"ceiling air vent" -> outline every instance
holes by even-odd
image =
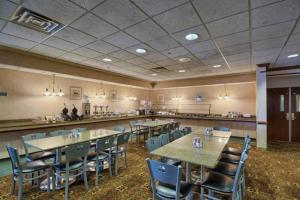
[[[156,68],[152,68],[151,70],[157,73],[170,71],[166,68],[164,67],[154,67]]]
[[[55,32],[63,27],[63,24],[60,23],[54,20],[42,15],[27,9],[23,7],[19,7],[10,19],[12,22],[31,28],[44,33],[51,34]]]

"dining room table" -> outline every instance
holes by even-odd
[[[148,136],[151,137],[152,137],[153,129],[157,127],[163,126],[171,123],[175,123],[174,122],[173,120],[154,120],[152,121],[137,122],[135,125],[135,126],[139,126],[144,128],[148,128]]]
[[[55,161],[56,163],[60,161],[61,159],[61,152],[63,148],[69,145],[71,145],[90,141],[94,141],[98,139],[114,136],[116,136],[122,132],[105,129],[95,129],[93,130],[88,130],[80,132],[70,132],[69,134],[49,137],[42,138],[25,141],[26,144],[38,150],[43,151],[56,150],[56,156]],[[47,184],[46,180],[41,183],[41,187],[39,187],[43,190],[47,190]],[[58,181],[60,182],[56,182],[56,188],[60,189],[63,188],[63,184],[60,184],[64,181],[62,180]],[[74,183],[75,181],[74,179],[70,178],[69,183],[70,184]]]
[[[184,136],[157,149],[151,152],[151,154],[156,156],[165,157],[185,162],[186,166],[186,181],[191,183],[191,164],[195,165],[200,166],[201,174],[200,181],[203,182],[204,180],[204,168],[214,168],[218,163],[224,148],[227,145],[231,135],[231,132],[219,131],[212,131],[210,135],[206,135],[205,133],[200,131],[201,132],[193,132]],[[195,147],[193,144],[195,138],[200,139],[202,144],[201,147]]]

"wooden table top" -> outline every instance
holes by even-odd
[[[161,120],[158,120],[154,121],[149,121],[137,123],[135,125],[139,126],[150,127],[154,127],[161,126],[171,123],[173,123],[173,121]]]
[[[71,134],[59,136],[49,137],[44,138],[40,139],[30,140],[26,141],[25,143],[33,147],[37,148],[41,150],[49,150],[63,147],[68,145],[85,142],[107,137],[116,135],[120,133],[120,132],[104,129],[96,129],[94,130],[90,130],[82,132],[79,133],[81,134],[77,137],[72,137]]]
[[[217,163],[224,148],[228,142],[231,134],[231,132],[213,131],[213,136],[205,136],[204,133],[191,133],[176,140],[155,150],[150,153],[155,155],[183,161],[188,162],[192,164],[200,165],[211,168],[215,167]],[[203,142],[203,148],[194,148],[192,143],[194,137],[199,137]],[[221,135],[222,133],[225,134],[220,137],[217,135]]]

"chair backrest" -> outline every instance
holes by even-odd
[[[178,199],[180,187],[181,167],[182,166],[179,166],[171,165],[154,160],[146,159],[151,178],[151,181],[153,192],[156,192],[156,185],[157,181],[167,184],[171,185],[176,186],[177,199]]]
[[[53,131],[49,133],[50,138],[51,137],[65,135],[69,134],[71,132],[68,130],[55,130],[57,131]]]
[[[34,133],[30,134],[24,135],[21,137],[21,141],[23,145],[25,152],[26,156],[29,156],[29,148],[27,144],[26,145],[26,141],[32,140],[45,138],[46,137],[46,133]]]
[[[67,164],[72,161],[79,158],[83,158],[84,157],[86,161],[87,154],[88,155],[90,144],[90,142],[85,142],[83,143],[73,144],[65,147],[63,150],[65,152],[66,164]]]
[[[246,151],[243,151],[242,156],[241,154],[241,159],[240,159],[236,173],[234,179],[232,191],[233,195],[236,195],[238,191],[239,184],[242,173],[244,171],[245,161],[246,161],[248,157],[248,153],[247,155]]]
[[[114,145],[114,141],[115,137],[113,136],[111,136],[107,138],[104,138],[96,140],[96,152],[97,152],[101,153],[100,152],[105,150],[108,149],[112,148]]]
[[[152,137],[147,140],[146,141],[146,146],[148,154],[150,155],[151,152],[160,147],[161,147],[161,142],[160,137]]]
[[[170,124],[167,124],[163,126],[162,131],[163,132],[169,132],[170,130]]]
[[[177,129],[179,129],[180,126],[180,122],[175,122],[174,128]]]
[[[130,134],[131,133],[123,133],[125,134],[121,134],[117,136],[117,146],[124,145],[124,144],[127,145],[129,140]]]
[[[19,155],[18,150],[9,144],[6,144],[6,148],[10,158],[12,166],[13,172],[15,172],[17,170],[21,168],[20,162],[20,158]]]
[[[113,127],[113,131],[115,131],[119,132],[123,134],[124,133],[126,129],[123,127],[119,126],[117,127]]]
[[[228,132],[230,131],[230,128],[224,127],[220,127],[222,126],[218,127],[213,127],[213,130],[219,131],[223,131]]]
[[[161,142],[161,146],[163,146],[169,143],[170,141],[169,134],[167,133],[163,134],[162,133],[159,137]]]
[[[188,134],[192,132],[192,128],[190,127],[185,127],[181,130],[184,132],[184,135]]]
[[[137,127],[136,125],[137,121],[129,121],[129,125],[132,132],[135,131],[136,131]]]
[[[173,139],[175,140],[181,137],[182,137],[181,131],[179,130],[175,130],[171,133],[173,134]]]

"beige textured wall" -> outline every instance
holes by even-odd
[[[255,115],[256,101],[256,87],[254,82],[252,83],[230,84],[226,84],[227,92],[233,98],[230,100],[219,100],[218,98],[219,94],[224,94],[224,85],[201,86],[197,87],[177,88],[177,95],[183,99],[177,102],[171,99],[176,96],[176,89],[167,89],[157,90],[151,91],[150,96],[151,101],[153,102],[153,106],[159,109],[178,109],[178,112],[199,113],[206,113],[208,110],[208,105],[204,104],[211,104],[211,113],[219,114],[226,113],[230,111],[240,112],[245,113],[249,113]],[[204,102],[196,104],[195,96],[200,95],[204,97]],[[164,104],[158,104],[158,95],[164,95]]]
[[[83,95],[94,96],[98,87],[100,90],[100,83],[79,80],[68,78],[56,77],[56,82],[63,90],[66,96],[62,97],[47,97],[43,96],[43,93],[51,81],[51,76],[5,69],[0,69],[0,91],[8,91],[8,97],[0,97],[0,120],[30,118],[35,118],[39,116],[52,115],[60,113],[65,102],[70,112],[73,104],[79,109],[79,113],[81,113],[81,106],[82,100],[69,100],[69,86],[77,86],[82,87],[82,91]],[[104,105],[108,105],[110,106],[109,110],[117,112],[126,112],[130,110],[136,110],[139,106],[139,101],[131,101],[127,98],[132,94],[136,95],[140,100],[147,99],[149,94],[148,90],[119,86],[115,85],[103,84],[103,88],[107,95],[111,89],[118,91],[120,100],[117,102],[112,102],[110,99],[102,100],[91,99],[91,104]]]

